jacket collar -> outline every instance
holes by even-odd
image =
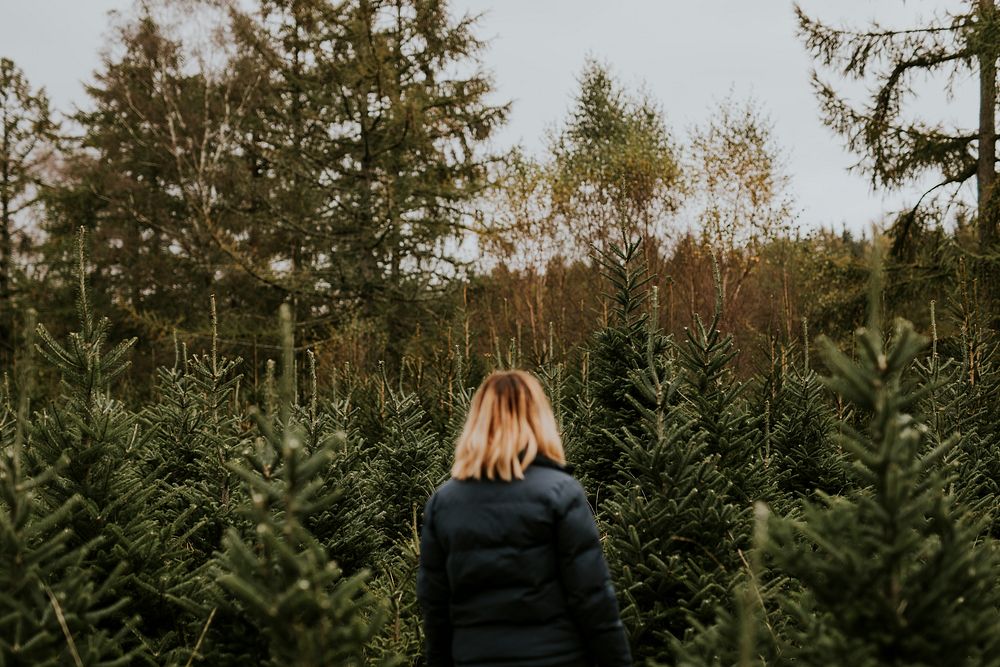
[[[562,471],[572,475],[573,465],[562,465],[551,459],[541,454],[538,453],[530,465],[537,465]]]

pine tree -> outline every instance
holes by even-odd
[[[719,328],[722,316],[722,294],[718,265],[713,263],[716,286],[715,312],[707,326],[696,313],[693,328],[686,328],[684,342],[674,344],[681,378],[680,394],[685,411],[696,419],[696,428],[703,434],[708,453],[719,457],[718,468],[732,484],[732,496],[741,506],[749,507],[753,500],[769,496],[770,484],[764,473],[762,445],[762,415],[750,415],[743,393],[747,386],[736,379],[730,365],[738,353],[731,335],[723,335]]]
[[[593,419],[585,424],[585,431],[576,434],[576,441],[569,451],[570,459],[598,510],[607,488],[619,478],[618,465],[621,458],[620,438],[637,431],[641,416],[632,398],[631,373],[645,366],[647,346],[652,335],[653,354],[658,356],[666,346],[666,339],[648,323],[646,286],[650,280],[641,252],[642,240],[628,238],[624,230],[622,244],[611,244],[609,251],[596,251],[596,259],[612,287],[612,311],[608,325],[596,333],[588,356],[587,385],[579,394],[584,401],[593,401],[595,405],[577,405],[577,412],[585,411]]]
[[[238,608],[249,618],[267,642],[268,654],[263,664],[303,667],[361,664],[363,647],[377,631],[381,619],[372,610],[372,597],[364,590],[365,572],[346,578],[320,542],[306,527],[309,516],[329,505],[335,497],[323,488],[325,476],[341,444],[334,438],[325,439],[313,451],[306,447],[306,433],[294,410],[294,354],[290,308],[283,306],[281,316],[283,347],[283,358],[277,414],[253,413],[260,433],[253,451],[248,453],[249,468],[230,463],[230,469],[244,481],[251,499],[245,509],[255,528],[248,540],[232,527],[223,538],[223,550],[218,559],[218,580],[221,586],[235,597]]]
[[[940,460],[961,441],[956,436],[929,448],[925,436],[927,428],[913,412],[927,388],[917,388],[907,372],[926,343],[907,322],[897,322],[891,345],[885,346],[876,324],[858,334],[859,361],[854,362],[826,341],[825,358],[834,374],[828,384],[869,418],[866,432],[859,432],[844,424],[841,442],[854,461],[854,470],[866,487],[841,498],[825,497],[821,504],[806,503],[801,520],[772,522],[774,566],[796,578],[803,589],[786,605],[793,622],[785,655],[804,664],[905,665],[1000,665],[1000,599],[994,586],[999,564],[994,544],[980,542],[978,520],[963,513],[944,489],[947,473]]]
[[[28,402],[31,374],[30,360],[23,360],[16,410],[12,405],[11,388],[6,380],[0,394],[0,664],[7,666],[106,665],[127,664],[133,656],[122,652],[124,626],[111,634],[96,627],[103,617],[116,614],[127,600],[115,600],[105,594],[115,580],[104,580],[84,565],[88,550],[94,544],[72,545],[68,526],[80,508],[80,497],[72,496],[57,506],[48,505],[39,498],[69,464],[68,456],[61,457],[52,465],[29,475],[23,464],[24,449],[31,447]],[[33,325],[28,327],[30,346]]]
[[[40,496],[49,508],[58,508],[78,496],[82,509],[69,517],[70,546],[90,545],[85,562],[98,579],[116,582],[109,593],[129,602],[103,619],[104,627],[113,633],[123,626],[129,628],[130,642],[151,656],[167,657],[187,643],[182,623],[202,611],[190,602],[187,593],[198,585],[186,578],[189,550],[184,546],[185,516],[171,517],[165,510],[173,500],[173,493],[146,466],[149,432],[143,432],[137,416],[111,395],[112,384],[129,366],[127,354],[135,339],[125,341],[105,350],[112,327],[108,319],[94,317],[86,282],[85,237],[81,229],[77,252],[77,308],[81,330],[71,334],[65,344],[58,342],[39,324],[37,350],[61,375],[62,396],[41,412],[35,424],[36,442],[27,453],[32,469],[45,470],[67,455],[69,462]]]
[[[835,415],[830,403],[828,392],[817,373],[810,366],[809,349],[806,331],[806,343],[803,350],[801,366],[791,362],[782,372],[780,392],[775,405],[768,405],[768,412],[778,411],[774,425],[766,424],[768,431],[765,446],[764,458],[772,467],[767,474],[775,479],[779,491],[792,498],[811,497],[816,491],[831,495],[841,493],[847,486],[846,465],[839,447],[834,440]]]
[[[624,454],[621,466],[627,475],[614,485],[612,498],[606,502],[603,522],[608,538],[608,556],[636,659],[670,660],[672,641],[685,636],[694,621],[711,622],[717,605],[726,598],[740,565],[738,549],[745,546],[742,511],[730,501],[730,484],[717,468],[719,455],[710,455],[693,419],[676,406],[677,381],[666,374],[651,348],[646,367],[633,375],[634,386],[641,399],[632,399],[642,418],[640,433],[627,433],[618,443]]]

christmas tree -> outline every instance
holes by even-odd
[[[55,507],[40,500],[57,477],[69,464],[69,457],[62,457],[53,464],[29,474],[23,463],[24,450],[31,447],[28,399],[30,393],[31,363],[26,358],[21,365],[21,379],[15,409],[8,376],[0,390],[0,664],[8,666],[104,665],[127,664],[133,655],[122,651],[124,626],[110,633],[97,627],[105,617],[117,615],[128,601],[108,595],[106,591],[117,583],[115,579],[104,579],[85,564],[89,551],[94,544],[72,544],[68,526],[81,510],[79,497],[73,495]]]
[[[332,437],[307,448],[305,430],[296,415],[294,408],[294,355],[290,309],[282,307],[283,360],[277,414],[253,413],[260,434],[247,457],[248,467],[232,463],[229,467],[246,485],[250,500],[244,509],[254,528],[248,537],[233,528],[227,530],[218,562],[218,581],[235,599],[233,603],[253,624],[267,643],[267,658],[263,664],[304,667],[361,664],[363,647],[377,631],[380,621],[373,609],[373,598],[365,591],[365,573],[344,577],[339,567],[307,527],[308,516],[330,505],[336,497],[325,489],[324,478],[342,443]]]
[[[668,377],[651,346],[646,367],[632,376],[635,389],[641,398],[634,402],[642,417],[640,433],[628,433],[617,444],[624,453],[621,464],[626,474],[613,488],[612,498],[605,504],[604,522],[608,540],[608,554],[635,657],[670,660],[672,640],[685,636],[693,621],[714,619],[715,608],[727,595],[740,564],[738,550],[745,545],[742,511],[730,501],[730,484],[717,468],[719,456],[709,454],[695,419],[676,406],[677,380]]]

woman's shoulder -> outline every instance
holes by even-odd
[[[543,457],[538,457],[527,468],[523,479],[510,482],[499,480],[463,480],[452,478],[439,485],[428,501],[428,505],[444,505],[461,504],[478,500],[506,502],[513,496],[523,500],[531,498],[557,500],[568,495],[583,494],[583,488],[572,474],[572,469]]]

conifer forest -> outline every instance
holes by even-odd
[[[580,55],[574,94],[536,152],[496,142],[514,107],[498,94],[487,34],[446,0],[145,0],[108,19],[108,39],[77,108],[59,108],[0,45],[0,667],[424,665],[423,638],[415,587],[423,503],[448,476],[455,442],[475,388],[493,369],[524,368],[539,377],[551,400],[572,470],[589,494],[637,666],[1000,666],[1000,215],[996,124],[1000,13],[993,0],[961,0],[921,13],[903,30],[860,20],[842,26],[789,3],[801,52],[815,74],[787,84],[810,90],[816,116],[877,191],[930,183],[902,209],[862,232],[804,224],[786,164],[782,134],[764,100],[727,96],[689,128],[673,122],[669,107],[610,64]],[[960,80],[976,89],[976,105],[953,126],[923,103]]]

